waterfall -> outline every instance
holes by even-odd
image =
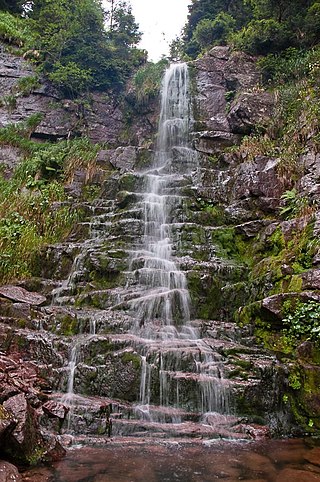
[[[185,323],[190,319],[190,301],[187,286],[186,277],[172,257],[171,222],[172,214],[182,200],[180,195],[170,193],[170,186],[175,177],[171,167],[172,148],[185,148],[188,143],[190,109],[188,69],[186,64],[175,64],[168,68],[165,74],[162,87],[162,94],[161,111],[158,130],[158,139],[152,168],[144,174],[145,193],[143,197],[144,225],[143,247],[135,252],[131,264],[131,270],[136,266],[135,275],[139,284],[143,287],[141,295],[131,302],[131,307],[137,314],[140,325],[144,325],[153,320],[158,319],[165,325],[171,325],[177,321]]]
[[[201,413],[218,411],[225,413],[228,409],[228,399],[226,385],[223,380],[221,364],[221,357],[213,355],[212,351],[200,337],[198,330],[190,320],[190,297],[187,285],[186,275],[179,267],[173,241],[173,231],[179,210],[185,199],[178,186],[186,174],[190,173],[196,169],[196,155],[189,145],[189,135],[191,116],[191,106],[188,68],[186,63],[170,65],[165,74],[162,85],[161,106],[156,147],[151,168],[142,174],[145,189],[142,200],[144,221],[144,233],[142,243],[133,253],[130,265],[131,278],[135,283],[138,295],[130,301],[131,312],[137,321],[133,332],[140,337],[136,347],[142,358],[140,393],[140,402],[135,410],[139,417],[154,421],[168,421],[168,410],[164,415],[159,415],[159,408],[154,415],[156,402],[161,407],[173,407],[180,410],[180,398],[186,398],[185,392],[188,386],[197,386],[197,400],[194,404]],[[182,420],[173,411],[169,421],[176,423]],[[175,162],[174,156],[179,157]],[[186,374],[185,365],[188,369]]]

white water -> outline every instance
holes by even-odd
[[[164,325],[171,325],[175,322],[180,321],[184,323],[190,319],[190,299],[185,275],[179,268],[172,256],[172,250],[171,231],[172,213],[181,202],[181,195],[166,194],[176,177],[171,168],[172,147],[187,147],[188,139],[190,112],[190,102],[188,92],[188,70],[186,64],[172,65],[167,71],[163,80],[161,110],[158,132],[158,140],[152,168],[144,174],[145,193],[143,197],[144,219],[144,225],[143,248],[136,251],[132,260],[131,267],[140,266],[136,271],[139,284],[144,288],[140,296],[131,302],[131,307],[137,314],[140,325],[147,325],[151,320],[159,319]]]
[[[179,269],[178,263],[174,256],[172,240],[172,227],[183,198],[176,186],[178,180],[196,168],[195,156],[189,145],[189,135],[191,116],[188,69],[186,64],[174,64],[166,71],[162,85],[161,110],[158,131],[158,139],[152,168],[144,174],[145,193],[143,197],[144,215],[144,227],[143,245],[136,250],[131,261],[131,268],[138,287],[138,297],[130,301],[130,307],[137,320],[134,332],[145,341],[137,348],[142,355],[142,368],[140,390],[140,402],[136,410],[137,416],[154,421],[150,405],[155,403],[153,395],[154,385],[158,383],[158,403],[164,407],[180,407],[180,393],[198,386],[198,408],[203,413],[219,411],[225,414],[228,410],[227,382],[223,380],[221,363],[219,359],[215,359],[210,348],[199,338],[199,334],[190,321],[190,297],[185,273]],[[183,357],[188,359],[189,373],[185,373]],[[179,162],[174,164],[174,156],[179,153]],[[171,422],[179,421],[173,416]]]

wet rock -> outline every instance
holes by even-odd
[[[319,466],[320,466],[320,448],[318,447],[316,447],[309,451],[304,455],[305,460],[314,465]]]
[[[29,404],[25,395],[22,393],[12,397],[3,404],[7,411],[9,411],[17,421],[17,425],[6,440],[4,450],[10,454],[17,460],[30,463],[31,460],[36,451],[40,449],[42,440],[39,429],[36,412]]]
[[[11,412],[7,411],[1,404],[0,407],[0,448],[3,442],[3,441],[15,427],[17,423]]]
[[[22,477],[19,473],[18,469],[15,466],[8,462],[0,460],[0,482],[22,482]]]
[[[21,287],[11,285],[8,285],[0,287],[0,295],[6,298],[23,303],[27,303],[31,305],[41,305],[46,301],[46,297],[38,293],[30,292]]]
[[[33,465],[38,463],[43,460],[52,461],[60,459],[65,453],[64,449],[60,445],[55,436],[49,434],[44,436],[40,430],[38,414],[30,405],[25,394],[22,393],[10,398],[3,404],[7,411],[11,413],[14,418],[18,423],[6,439],[4,445],[3,449],[6,454],[10,455],[13,459],[24,463]]]
[[[23,479],[21,479],[25,482],[52,482],[52,479],[53,475],[51,469],[50,469],[46,467],[38,467],[30,470],[24,471],[22,475]]]
[[[57,419],[64,420],[69,410],[70,409],[61,403],[51,400],[42,405],[42,407],[43,411],[50,417],[59,418]]]
[[[304,289],[320,290],[320,269],[314,269],[306,272],[301,275],[302,281],[302,289],[306,290]]]

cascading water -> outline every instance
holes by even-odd
[[[140,391],[140,402],[136,409],[138,416],[152,420],[163,421],[163,416],[152,405],[157,404],[163,407],[173,407],[178,410],[181,406],[186,406],[185,393],[181,397],[181,392],[188,390],[188,385],[196,385],[198,389],[197,401],[189,403],[187,407],[203,413],[218,411],[225,413],[228,409],[228,399],[226,385],[222,379],[222,370],[219,357],[212,354],[212,350],[199,337],[198,329],[190,321],[190,300],[185,273],[179,269],[178,261],[173,257],[172,231],[175,224],[176,215],[184,199],[176,185],[191,170],[196,168],[196,157],[189,145],[189,128],[191,117],[191,110],[188,69],[186,64],[170,65],[163,79],[161,110],[158,132],[158,139],[152,168],[143,174],[145,190],[142,201],[144,214],[144,229],[143,244],[134,251],[131,262],[131,277],[137,285],[138,297],[130,301],[130,307],[137,320],[134,332],[138,337],[137,348],[142,355],[142,369]],[[182,421],[174,414],[169,418],[167,413],[164,418],[172,422]],[[173,156],[179,152],[179,165],[174,165]],[[182,405],[179,399],[184,399]],[[188,373],[184,373],[187,366]]]
[[[190,107],[188,92],[188,70],[186,64],[177,64],[170,67],[166,72],[163,83],[161,111],[159,126],[157,147],[154,158],[153,168],[144,174],[145,193],[142,201],[144,210],[144,233],[142,250],[138,249],[134,254],[131,265],[132,269],[138,267],[135,272],[139,284],[145,287],[140,297],[131,302],[132,309],[137,312],[140,324],[145,324],[157,318],[161,320],[164,325],[172,325],[175,320],[179,319],[186,323],[190,317],[190,302],[186,278],[172,258],[171,228],[170,223],[173,211],[181,201],[181,197],[176,194],[167,194],[171,182],[176,176],[170,172],[171,160],[170,156],[172,147],[187,147],[189,129]]]
[[[149,431],[193,433],[195,426],[185,427],[189,423],[198,424],[202,417],[202,429],[206,432],[211,424],[210,433],[214,432],[217,418],[215,413],[224,414],[229,411],[228,383],[224,378],[223,356],[215,351],[212,339],[201,339],[201,322],[192,319],[191,301],[187,285],[187,272],[180,269],[179,249],[180,243],[179,232],[184,226],[184,214],[188,196],[184,195],[183,187],[192,185],[191,180],[197,168],[197,155],[188,142],[190,124],[192,120],[188,69],[185,63],[170,66],[165,74],[162,87],[161,111],[157,142],[152,165],[147,171],[135,172],[138,190],[128,194],[136,201],[131,211],[120,212],[105,199],[103,213],[92,216],[90,227],[90,237],[81,245],[68,277],[54,293],[53,305],[73,304],[76,297],[83,303],[87,298],[106,296],[106,304],[100,308],[76,308],[76,318],[90,320],[90,325],[84,332],[81,327],[71,342],[69,361],[65,369],[67,376],[67,392],[60,400],[69,407],[68,428],[73,431],[92,405],[98,406],[97,418],[101,421],[99,430],[104,430],[104,407],[112,407],[113,421],[112,435],[140,433],[141,428]],[[107,266],[113,267],[119,253],[115,248],[113,259],[111,250],[105,251],[104,244],[111,242],[121,223],[120,233],[134,225],[143,226],[142,237],[138,233],[130,233],[132,241],[129,266],[125,274],[124,286],[92,290],[87,280],[91,278],[90,270],[100,266],[99,259],[106,260]],[[132,405],[121,405],[113,378],[121,387],[122,393],[126,391],[118,376],[139,377],[139,369],[141,373],[139,394]],[[86,402],[80,392],[89,392],[94,395],[98,389],[107,399]],[[128,375],[112,371],[123,366],[128,359]],[[118,332],[112,332],[112,327],[117,315],[120,320]],[[90,412],[86,423],[95,424]],[[131,357],[139,366],[134,372]],[[100,344],[107,352],[97,350]],[[132,213],[136,216],[120,218]],[[99,269],[99,278],[103,273],[103,269]],[[97,330],[93,320],[98,320]],[[113,383],[113,393],[108,387]],[[122,418],[122,411],[129,416]],[[130,392],[130,404],[134,398]]]

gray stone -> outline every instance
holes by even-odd
[[[320,269],[312,269],[302,274],[301,277],[303,282],[302,287],[303,290],[310,289],[316,290],[320,290]]]
[[[274,110],[275,102],[274,96],[269,92],[256,90],[252,92],[241,92],[234,102],[232,103],[230,111],[227,118],[232,132],[239,134],[250,134],[254,128],[258,126],[261,127],[266,126],[268,122],[269,122]]]
[[[215,154],[227,147],[229,147],[239,143],[241,139],[236,135],[229,133],[231,132],[217,131],[205,131],[198,134],[194,141],[194,146],[197,151],[208,154]]]
[[[46,297],[38,293],[30,292],[25,289],[21,287],[11,285],[8,285],[0,287],[0,296],[16,301],[33,305],[41,305],[46,301]]]

